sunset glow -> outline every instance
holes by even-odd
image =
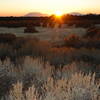
[[[50,15],[53,14],[59,9],[60,13],[59,11],[59,16],[61,12],[64,13],[76,12],[83,13],[100,13],[100,0],[0,0],[0,16],[22,16],[30,12],[39,12]]]
[[[55,13],[56,17],[60,17],[64,14],[60,11],[56,11]]]

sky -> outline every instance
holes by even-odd
[[[53,14],[57,11],[61,11],[63,13],[77,12],[84,13],[100,13],[100,0],[0,0],[0,16],[22,16],[28,13],[33,12],[38,12],[45,13],[51,15],[49,14]]]

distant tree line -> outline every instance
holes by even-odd
[[[53,22],[52,17],[53,17],[55,16],[43,17],[16,17],[10,16],[12,17],[0,17],[0,27],[25,27],[29,26],[27,27],[32,26],[39,26],[43,25],[41,26],[45,27],[49,24],[54,23],[56,22]],[[62,20],[64,24],[68,24],[70,26],[74,24],[77,26],[75,27],[86,27],[91,26],[95,24],[100,24],[100,15],[91,14],[85,15],[79,15],[81,16],[76,15],[72,15],[66,14],[67,15],[63,15]]]

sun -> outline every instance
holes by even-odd
[[[60,17],[64,14],[60,11],[56,11],[55,13],[56,17]]]

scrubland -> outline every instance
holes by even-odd
[[[22,29],[21,29],[13,34],[3,34],[5,33],[0,34],[0,99],[3,100],[100,100],[100,36],[98,35],[100,31],[94,31],[97,29],[94,29],[91,31],[87,29],[83,28],[77,28],[73,27],[65,28],[48,28],[36,27],[36,29],[40,32],[31,34],[27,33],[19,33],[23,31]],[[96,32],[94,37],[94,34],[90,35],[90,33],[93,33]],[[13,30],[11,31],[15,31],[17,30]]]

